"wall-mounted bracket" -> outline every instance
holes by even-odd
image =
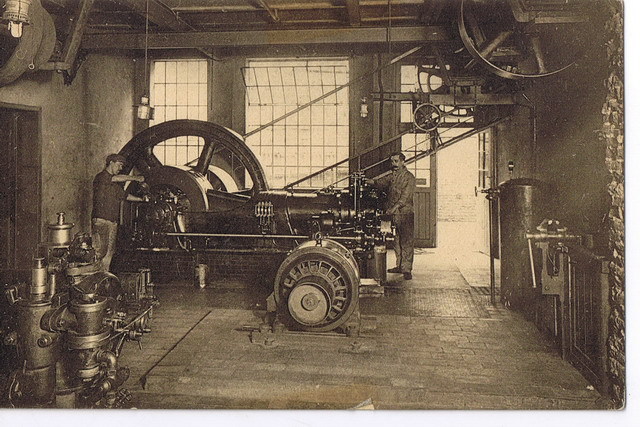
[[[39,69],[46,70],[54,70],[65,73],[65,84],[70,84],[77,72],[82,61],[77,60],[81,40],[86,24],[87,24],[90,11],[94,3],[94,0],[83,0],[78,6],[68,35],[65,40],[63,49],[60,57],[54,58],[54,60],[42,65]]]

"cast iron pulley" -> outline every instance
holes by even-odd
[[[587,18],[581,11],[579,2],[550,2],[546,5],[528,1],[516,1],[491,0],[480,2],[469,0],[461,0],[458,18],[458,29],[463,43],[472,58],[464,68],[470,68],[478,64],[498,76],[509,79],[529,79],[550,76],[563,71],[573,66],[583,50],[584,34]]]
[[[433,130],[440,124],[442,118],[442,114],[439,108],[432,104],[424,103],[417,106],[414,111],[414,123],[417,128],[426,132]]]
[[[345,323],[354,312],[358,304],[359,278],[357,264],[349,250],[334,241],[324,239],[320,245],[313,241],[306,242],[296,248],[281,265],[276,275],[274,293],[279,312],[284,316],[283,320],[295,328],[307,331],[325,332],[333,330]]]

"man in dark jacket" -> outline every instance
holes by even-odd
[[[394,249],[396,256],[396,267],[389,269],[389,273],[402,273],[405,280],[411,280],[414,254],[414,214],[413,201],[416,183],[415,177],[404,165],[405,157],[403,153],[397,153],[390,156],[392,170],[391,174],[385,176],[374,182],[376,186],[383,189],[387,192],[386,213],[392,216],[396,229],[396,234],[394,242]]]
[[[103,271],[109,271],[110,266],[115,250],[117,231],[120,214],[120,202],[124,200],[135,201],[149,201],[145,198],[141,198],[130,194],[126,195],[122,182],[133,181],[144,182],[144,176],[124,175],[119,174],[126,161],[124,156],[117,154],[109,154],[106,159],[105,168],[95,176],[93,183],[93,198],[92,231],[99,236],[99,241],[94,243],[101,261]]]

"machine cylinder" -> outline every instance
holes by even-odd
[[[31,284],[29,289],[30,297],[33,301],[36,301],[46,299],[48,291],[47,282],[47,270],[46,266],[44,262],[44,258],[35,258],[34,261],[35,265],[32,269],[32,279]]]
[[[527,241],[525,237],[526,232],[534,229],[544,218],[544,183],[533,179],[519,178],[500,183],[500,214],[501,270],[501,298],[503,303],[514,308],[522,311],[528,316],[532,316],[535,305],[534,302],[537,294],[532,285],[530,264]]]
[[[19,326],[18,333],[18,347],[25,364],[26,369],[34,369],[43,368],[55,364],[59,348],[59,343],[57,334],[43,330],[40,326],[42,317],[51,309],[51,302],[32,303],[25,300],[18,301],[17,320]]]
[[[64,246],[69,245],[72,240],[71,231],[74,225],[73,223],[65,223],[65,213],[61,211],[58,215],[57,222],[52,224],[48,224],[49,234],[49,243],[55,245]]]
[[[386,284],[387,278],[387,264],[386,257],[387,251],[386,246],[378,244],[373,249],[369,255],[360,260],[360,264],[361,277],[371,278],[379,282],[380,285]]]
[[[387,248],[383,245],[376,245],[373,252],[374,258],[373,257],[375,267],[373,272],[374,274],[373,278],[379,281],[381,285],[386,283],[387,279]]]
[[[72,300],[69,305],[69,311],[73,313],[76,316],[77,324],[75,331],[79,336],[87,336],[99,334],[104,328],[103,321],[108,303],[108,299],[104,297],[97,297],[95,301],[91,302],[87,302],[76,299]]]
[[[17,377],[22,394],[30,405],[46,405],[52,402],[55,398],[56,374],[56,369],[55,365],[51,365],[40,368],[32,369],[28,369],[18,372]]]

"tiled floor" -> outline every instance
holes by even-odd
[[[249,292],[219,284],[203,289],[183,285],[157,286],[161,306],[155,311],[154,332],[143,339],[143,351],[128,343],[120,362],[133,368],[128,386],[133,394],[133,404],[140,408],[351,408],[368,399],[378,409],[603,409],[607,403],[574,368],[563,360],[537,329],[518,314],[490,304],[488,258],[480,254],[446,254],[431,250],[420,250],[416,255],[413,281],[400,282],[401,275],[389,275],[398,286],[386,289],[385,296],[361,298],[361,335],[354,339],[336,333],[312,334],[289,332],[277,334],[257,332],[263,313],[265,290]]]

